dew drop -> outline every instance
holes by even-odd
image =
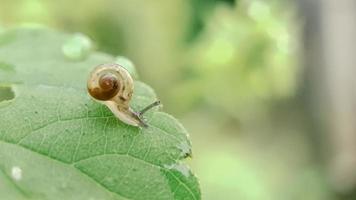
[[[11,177],[16,181],[18,181],[22,179],[22,170],[21,168],[17,166],[13,166],[11,169]]]
[[[90,39],[86,36],[83,34],[79,33],[75,33],[72,37],[67,40],[62,46],[62,51],[65,57],[71,60],[79,61],[84,59],[88,56],[92,49],[92,43]]]

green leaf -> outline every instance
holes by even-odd
[[[200,191],[196,178],[182,160],[191,154],[191,147],[187,132],[179,122],[168,114],[155,110],[148,112],[146,116],[150,128],[142,129],[127,125],[116,119],[106,107],[92,100],[86,93],[86,79],[90,70],[98,64],[115,61],[114,57],[97,52],[91,52],[84,48],[85,55],[78,56],[78,50],[74,57],[68,57],[68,49],[63,53],[63,45],[68,45],[73,36],[45,29],[21,29],[8,30],[0,35],[0,77],[0,85],[11,86],[14,96],[8,95],[0,103],[0,196],[4,199],[143,199],[200,199]],[[143,82],[135,81],[135,90],[131,106],[137,111],[157,99],[153,90]]]

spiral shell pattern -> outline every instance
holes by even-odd
[[[87,84],[87,88],[90,95],[95,99],[101,101],[107,101],[111,100],[117,102],[121,102],[121,104],[128,104],[131,99],[134,87],[132,78],[126,69],[120,65],[112,63],[108,64],[103,64],[96,67],[90,74]]]

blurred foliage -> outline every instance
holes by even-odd
[[[189,25],[187,37],[187,41],[190,42],[194,40],[201,32],[203,29],[205,25],[205,20],[215,8],[215,6],[222,2],[227,3],[231,5],[234,5],[235,1],[233,0],[192,0],[191,2],[191,6],[192,14],[190,19],[188,23]]]
[[[192,135],[194,156],[191,162],[201,180],[203,199],[234,199],[261,200],[275,199],[325,200],[332,199],[322,166],[317,163],[313,154],[313,147],[306,133],[307,124],[304,120],[302,111],[297,106],[300,102],[295,99],[300,69],[298,63],[299,55],[298,51],[300,23],[296,17],[294,5],[289,1],[273,0],[193,0],[189,1],[171,0],[124,0],[92,1],[79,0],[74,3],[68,0],[56,1],[34,0],[0,0],[0,20],[5,27],[25,23],[39,23],[72,32],[83,32],[95,41],[97,49],[116,55],[123,55],[133,60],[141,79],[153,85],[164,105],[164,109],[180,117]]]
[[[295,31],[291,25],[291,18],[278,6],[273,7],[263,1],[253,1],[249,2],[241,1],[238,7],[230,7],[223,4],[216,7],[211,16],[206,19],[206,27],[197,39],[191,46],[188,53],[186,66],[182,75],[183,79],[172,92],[172,96],[183,95],[191,98],[179,105],[184,106],[195,105],[203,100],[226,112],[241,118],[250,111],[256,114],[257,107],[265,106],[267,100],[283,98],[292,96],[295,91],[297,74],[296,55],[296,42],[293,35]]]
[[[145,1],[142,6],[139,0],[104,1],[93,0],[88,5],[82,0],[78,2],[80,8],[69,7],[70,1],[50,2],[37,0],[25,1],[20,1],[16,4],[9,0],[2,0],[1,19],[8,23],[31,22],[43,23],[59,27],[66,30],[85,33],[95,39],[99,49],[110,53],[126,55],[132,59],[148,80],[163,93],[163,98],[169,107],[172,111],[182,113],[192,109],[203,101],[218,107],[233,115],[239,115],[250,110],[262,110],[264,108],[254,109],[266,100],[289,96],[294,93],[296,80],[295,54],[296,46],[293,34],[295,32],[291,18],[276,1],[270,4],[263,1],[241,1],[237,4],[230,0],[221,1],[215,0],[193,0],[190,4],[177,1]],[[180,99],[179,105],[175,103],[176,99]],[[188,39],[188,43],[183,42]]]

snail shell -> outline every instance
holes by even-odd
[[[120,102],[120,104],[124,104],[128,105],[128,104],[131,99],[134,87],[133,80],[131,76],[125,68],[117,64],[109,64],[104,64],[100,65],[93,69],[93,70],[90,74],[87,85],[88,91],[89,93],[94,99],[102,101],[107,101],[112,100],[110,101]]]
[[[88,92],[91,96],[93,98],[101,103],[106,105],[114,114],[118,118],[122,121],[126,123],[134,126],[147,127],[146,123],[142,120],[140,115],[132,110],[129,105],[133,93],[134,87],[133,79],[127,70],[119,64],[110,63],[108,64],[103,64],[96,67],[93,70],[90,74],[87,82],[87,86]]]

